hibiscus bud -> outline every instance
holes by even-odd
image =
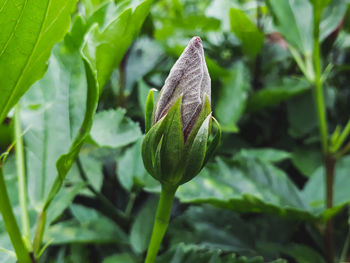
[[[172,68],[159,96],[159,100],[155,110],[155,122],[159,121],[168,111],[170,108],[179,97],[181,95],[183,96],[182,100],[181,113],[184,138],[186,139],[194,125],[195,122],[205,102],[205,96],[206,94],[210,103],[211,96],[211,82],[204,56],[204,52],[201,39],[198,37],[193,37],[181,55]]]
[[[212,144],[208,149],[208,144],[212,118],[210,102],[211,98],[211,83],[205,60],[202,42],[199,37],[193,37],[181,55],[172,68],[159,95],[155,107],[153,107],[153,91],[150,91],[146,105],[146,135],[142,147],[142,154],[145,167],[149,173],[163,184],[167,184],[173,186],[177,186],[188,181],[198,174],[218,144],[221,134],[219,127]]]

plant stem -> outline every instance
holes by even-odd
[[[146,257],[145,263],[153,263],[156,258],[163,238],[167,229],[170,217],[172,205],[177,187],[167,187],[162,184],[162,188],[159,201],[157,210],[154,224],[151,238]]]
[[[129,200],[126,207],[125,212],[124,212],[127,218],[129,218],[131,214],[132,209],[134,205],[136,197],[137,197],[137,194],[135,192],[131,192],[130,195]]]
[[[325,157],[326,179],[326,201],[327,209],[329,209],[333,207],[333,189],[335,172],[335,168],[336,160],[333,156],[328,155]],[[333,224],[332,219],[329,219],[327,223],[326,222],[325,235],[325,243],[327,251],[328,261],[330,263],[334,262],[334,254],[333,233]]]
[[[126,99],[125,93],[126,75],[126,68],[129,55],[130,51],[130,49],[129,49],[124,56],[120,64],[118,69],[119,73],[119,92],[117,100],[117,106],[120,107],[125,107]]]
[[[32,263],[30,255],[23,241],[16,219],[13,213],[6,186],[2,169],[1,164],[0,165],[0,210],[7,232],[9,236],[17,257],[19,263]]]
[[[326,200],[325,200],[327,209],[333,208],[333,192],[334,178],[336,159],[329,153],[328,136],[327,122],[326,115],[326,109],[324,101],[323,89],[321,75],[320,47],[319,40],[319,28],[321,19],[322,9],[316,6],[316,3],[314,6],[314,30],[313,39],[314,43],[313,56],[313,62],[315,74],[314,82],[315,82],[314,94],[318,118],[320,136],[322,148],[324,159],[325,175],[326,187]],[[334,261],[333,229],[333,224],[330,218],[326,225],[325,232],[325,244],[327,252],[328,263],[333,263]]]
[[[33,247],[35,256],[36,257],[39,255],[43,237],[45,228],[46,220],[46,211],[43,210],[40,214],[37,223],[37,227],[33,243]]]
[[[313,38],[314,43],[313,58],[315,74],[315,87],[314,92],[318,118],[322,149],[324,155],[326,155],[328,151],[328,134],[327,129],[326,112],[324,100],[323,90],[321,76],[320,48],[319,41],[319,27],[321,16],[321,10],[316,10],[314,13],[314,40]]]
[[[24,155],[22,135],[20,117],[20,111],[19,104],[15,105],[14,120],[14,124],[16,147],[16,154],[17,172],[18,180],[19,194],[19,198],[21,214],[21,222],[23,234],[26,239],[30,241],[30,226],[27,205],[27,200],[26,181],[25,172]]]

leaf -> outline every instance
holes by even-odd
[[[307,246],[299,244],[291,244],[282,249],[283,253],[289,255],[295,259],[297,263],[305,263],[314,262],[325,263],[325,261],[321,255],[319,253]]]
[[[265,88],[254,93],[252,95],[248,100],[247,104],[247,108],[249,112],[254,112],[266,107],[276,105],[290,98],[301,94],[310,89],[309,84],[303,79],[295,79],[286,77],[279,81],[275,83],[271,83],[269,87]]]
[[[275,25],[278,30],[286,39],[289,44],[301,51],[304,55],[309,56],[312,54],[313,46],[313,9],[312,5],[309,1],[299,0],[287,0],[283,1],[277,0],[268,0],[269,11],[272,13],[274,19]]]
[[[133,186],[144,187],[152,187],[160,185],[153,177],[148,174],[144,167],[141,154],[141,147],[143,138],[139,138],[135,144],[126,150],[124,154],[116,159],[117,163],[118,163],[117,167],[117,171],[118,179],[121,184],[126,190],[131,191]]]
[[[231,28],[235,35],[240,39],[242,46],[244,52],[253,57],[255,57],[260,51],[264,42],[264,33],[260,32],[260,31],[257,27],[248,17],[242,10],[234,8],[230,8],[230,20]]]
[[[236,124],[244,112],[248,95],[249,82],[247,78],[245,68],[243,64],[239,63],[235,67],[230,73],[229,76],[225,77],[223,81],[223,86],[219,94],[219,97],[215,109],[215,116],[218,120],[222,127],[223,131],[232,132],[237,132],[238,130]]]
[[[34,85],[23,98],[22,102],[21,118],[25,129],[30,129],[24,136],[26,156],[26,162],[28,181],[28,195],[31,204],[38,209],[43,205],[44,200],[48,197],[48,193],[54,182],[57,175],[56,164],[57,159],[68,150],[75,136],[79,133],[79,129],[83,119],[85,110],[86,90],[86,84],[83,63],[78,53],[74,52],[63,56],[64,48],[60,51],[56,48],[54,54],[50,59],[50,66],[44,78]]]
[[[325,39],[327,37],[338,27],[342,20],[346,12],[346,2],[342,0],[332,0],[324,9],[322,13],[322,19],[320,25],[320,39],[321,41]]]
[[[291,157],[289,153],[284,151],[272,148],[263,148],[259,149],[243,149],[239,152],[239,156],[245,158],[253,158],[251,157],[258,159],[263,162],[267,162],[274,163],[283,161]]]
[[[85,183],[77,183],[71,186],[63,187],[54,200],[48,210],[47,215],[46,223],[49,225],[58,218],[73,201],[73,200],[80,191],[86,187]]]
[[[2,1],[0,16],[1,25],[0,44],[0,84],[2,91],[0,98],[0,124],[4,119],[9,111],[18,101],[34,82],[42,77],[47,68],[46,63],[50,55],[53,45],[63,38],[70,25],[70,14],[76,3],[76,0],[46,0],[40,1],[12,0],[10,1]]]
[[[115,148],[124,146],[136,141],[141,135],[141,131],[139,125],[131,120],[125,116],[126,110],[121,108],[116,109],[118,110],[111,110],[98,112],[96,115],[95,120],[90,133],[92,139],[101,147],[111,147]]]
[[[324,167],[322,166],[318,168],[307,182],[302,192],[303,199],[308,203],[311,209],[312,213],[318,216],[322,216],[324,220],[331,217],[338,212],[342,208],[350,202],[350,192],[346,189],[349,189],[350,185],[350,177],[348,176],[348,172],[350,168],[350,156],[347,156],[337,161],[335,169],[335,178],[334,185],[333,210],[325,209],[325,188]]]
[[[156,263],[164,263],[168,262],[173,263],[263,263],[264,261],[262,257],[254,257],[250,258],[242,257],[236,257],[236,255],[232,253],[227,254],[229,255],[224,255],[220,249],[208,249],[204,246],[201,246],[193,244],[188,244],[180,243],[173,249],[160,257],[157,258]]]
[[[298,221],[261,214],[252,216],[242,215],[235,212],[224,209],[217,208],[209,205],[198,205],[196,206],[190,206],[180,215],[173,219],[167,232],[168,239],[171,248],[177,247],[179,243],[183,242],[186,244],[195,244],[199,246],[203,246],[208,250],[220,249],[225,254],[232,252],[251,257],[257,255],[271,259],[279,256],[279,247],[289,241],[298,229]]]
[[[253,156],[243,158],[238,155],[236,159],[224,161],[223,159],[217,158],[215,164],[209,166],[200,174],[191,181],[179,188],[177,195],[181,202],[190,203],[206,203],[240,212],[261,212],[296,218],[313,219],[314,215],[309,213],[308,206],[302,198],[298,189],[283,171],[274,166],[268,162],[263,162]]]
[[[114,222],[100,214],[95,210],[81,206],[73,205],[74,213],[76,219],[72,219],[55,224],[48,229],[45,236],[45,241],[53,240],[51,244],[87,243],[128,243],[126,235]]]
[[[305,147],[298,147],[292,151],[292,161],[294,165],[303,175],[310,178],[317,168],[321,166],[323,162],[322,159],[322,155],[320,151],[319,147],[303,146]]]
[[[85,41],[80,52],[83,58],[87,82],[87,86],[86,109],[83,120],[78,133],[74,139],[69,149],[65,154],[61,155],[56,164],[58,175],[55,180],[46,199],[44,209],[47,209],[50,203],[61,187],[64,179],[78,154],[82,145],[90,132],[98,102],[100,87],[99,85],[104,85],[113,69],[121,61],[113,61],[117,57],[122,59],[123,49],[127,49],[130,44],[136,32],[141,26],[145,17],[148,13],[151,2],[150,0],[146,0],[134,9],[132,20],[129,21],[130,31],[126,34],[121,34],[119,22],[125,23],[123,16],[128,16],[131,10],[123,12],[120,16],[116,17],[106,28],[100,36],[96,26],[91,29],[90,33],[85,37]],[[116,43],[123,44],[119,47]],[[118,52],[113,51],[118,50]]]
[[[130,255],[131,254],[124,253],[122,254],[116,254],[108,257],[104,259],[103,263],[114,263],[118,262],[129,263],[133,263],[135,262]]]
[[[118,66],[133,39],[141,27],[143,22],[148,14],[152,1],[153,0],[146,0],[141,2],[134,8],[127,8],[106,25],[104,27],[100,33],[97,24],[91,28],[85,37],[85,43],[83,46],[82,51],[85,57],[91,64],[95,68],[99,87],[101,92],[104,86],[111,75],[113,70]]]
[[[292,137],[296,138],[300,138],[304,137],[309,134],[311,134],[316,130],[318,126],[317,115],[313,100],[313,96],[311,91],[306,92],[306,93],[291,99],[287,103],[287,113],[289,125],[288,132]]]
[[[69,53],[65,56],[61,55],[64,50],[62,47],[61,51],[55,50],[54,54],[50,59],[50,66],[44,78],[35,84],[23,98],[22,102],[21,117],[24,127],[29,130],[24,136],[28,182],[28,195],[31,204],[38,209],[43,205],[44,200],[53,184],[57,174],[55,163],[60,156],[68,150],[74,137],[78,132],[84,116],[86,95],[86,84],[83,63],[78,53]]]
[[[138,253],[142,253],[146,251],[150,241],[157,207],[157,199],[153,199],[148,201],[139,212],[136,217],[134,222],[132,225],[130,235],[130,243],[132,248],[134,252]]]

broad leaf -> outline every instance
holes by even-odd
[[[350,163],[350,156],[347,156],[337,161],[335,170],[334,193],[334,200],[333,209],[329,210],[325,210],[325,173],[323,165],[317,169],[309,180],[306,184],[302,192],[303,198],[309,205],[311,209],[313,214],[324,217],[325,219],[332,215],[341,209],[341,208],[350,203],[350,193],[348,190],[350,186],[350,179],[349,175]]]
[[[299,191],[293,183],[284,172],[269,162],[260,160],[253,155],[239,156],[232,160],[225,161],[217,157],[216,163],[207,168],[200,174],[196,178],[179,188],[177,195],[182,202],[201,203],[208,203],[216,206],[243,212],[260,212],[276,214],[282,216],[292,216],[298,218],[308,218],[310,219],[314,217],[308,210],[308,206],[302,199]]]
[[[0,8],[0,23],[1,27],[0,42],[0,85],[1,89],[0,104],[0,124],[11,108],[17,103],[20,98],[29,88],[32,84],[43,76],[47,68],[46,63],[50,55],[53,45],[63,38],[70,25],[70,15],[77,0],[47,0],[37,1],[15,0],[3,1]]]
[[[52,240],[53,244],[80,243],[87,243],[91,242],[98,243],[127,243],[127,238],[124,232],[112,221],[96,211],[92,209],[76,205],[73,205],[72,208],[75,219],[73,219],[55,224],[48,229],[45,239],[48,241]]]
[[[148,14],[152,1],[153,0],[145,0],[136,6],[130,5],[131,7],[124,10],[121,14],[117,16],[112,21],[107,21],[107,25],[104,26],[101,33],[97,25],[93,26],[89,31],[85,38],[85,43],[83,47],[83,53],[89,63],[95,68],[98,82],[101,92],[104,86],[111,75],[113,70],[118,66],[133,39],[141,27],[143,22]],[[125,3],[131,2],[130,0]]]
[[[215,106],[215,116],[218,120],[222,127],[223,131],[232,132],[236,132],[238,129],[236,125],[238,120],[242,115],[245,109],[247,97],[248,97],[249,79],[246,74],[247,74],[243,64],[237,64],[227,77],[224,77],[222,90],[219,93],[219,97],[218,101]]]
[[[126,113],[125,109],[120,108],[115,110],[102,111],[96,114],[95,120],[90,133],[93,140],[101,147],[110,147],[115,148],[124,146],[136,141],[141,135],[141,131],[139,125],[124,115]]]
[[[313,48],[313,9],[312,5],[309,1],[299,0],[287,0],[283,1],[277,0],[269,0],[268,2],[270,11],[274,17],[275,25],[279,32],[285,37],[289,44],[296,48],[307,56],[311,55]]]
[[[248,99],[247,106],[247,110],[251,112],[257,111],[265,107],[278,105],[279,103],[284,101],[290,98],[298,95],[303,93],[310,88],[309,84],[303,79],[283,78],[282,80],[272,83],[267,87],[252,94],[252,96]]]
[[[260,51],[264,42],[264,35],[242,10],[234,8],[230,8],[230,19],[231,29],[240,40],[242,45],[243,51],[254,58]]]

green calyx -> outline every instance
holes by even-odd
[[[163,185],[167,185],[172,187],[176,187],[194,178],[202,169],[218,145],[221,137],[221,128],[212,116],[210,104],[206,95],[205,102],[191,130],[186,139],[184,138],[181,116],[181,109],[182,97],[181,95],[170,108],[166,115],[156,123],[152,123],[152,118],[151,109],[154,110],[153,95],[153,91],[150,91],[146,105],[146,134],[142,146],[142,156],[145,167],[148,172]],[[213,119],[217,127],[216,133],[213,139],[209,141],[212,123]]]

